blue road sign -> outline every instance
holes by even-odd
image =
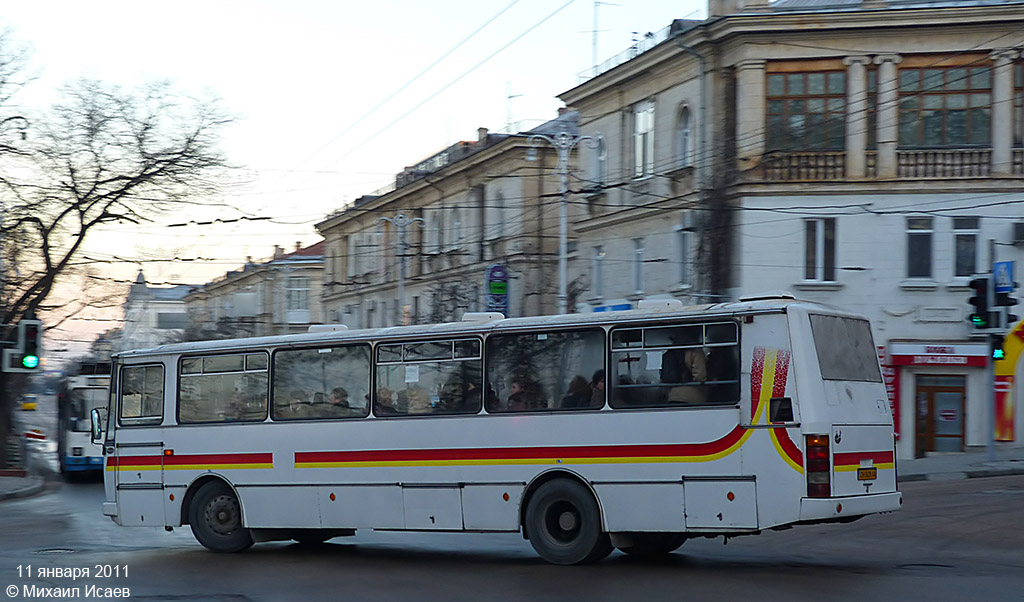
[[[994,293],[1012,293],[1015,287],[1014,274],[1014,261],[993,262]]]

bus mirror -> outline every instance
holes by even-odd
[[[91,412],[91,441],[95,444],[100,444],[102,441],[102,416],[99,408],[94,408]]]

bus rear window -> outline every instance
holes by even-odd
[[[821,377],[826,380],[881,382],[877,351],[874,345],[868,321],[864,320],[837,316],[813,314],[809,316],[815,347],[820,365]]]

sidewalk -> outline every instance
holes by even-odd
[[[925,458],[897,461],[898,482],[950,480],[1024,474],[1024,446],[996,448],[995,461],[989,462],[987,447],[973,447],[962,453],[932,454]],[[45,488],[45,478],[41,476],[26,475],[21,471],[0,471],[0,501],[10,499],[35,495]]]
[[[1024,474],[1024,446],[1004,447],[997,446],[995,452],[993,461],[989,461],[988,448],[982,447],[969,447],[964,453],[931,453],[925,458],[897,461],[898,482],[948,480]]]
[[[33,496],[42,491],[45,486],[45,480],[42,476],[27,475],[25,471],[13,470],[0,470],[0,501],[16,498]]]

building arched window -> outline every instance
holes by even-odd
[[[685,105],[679,111],[676,137],[677,167],[681,168],[693,166],[694,149],[693,140],[693,121],[689,107]]]

